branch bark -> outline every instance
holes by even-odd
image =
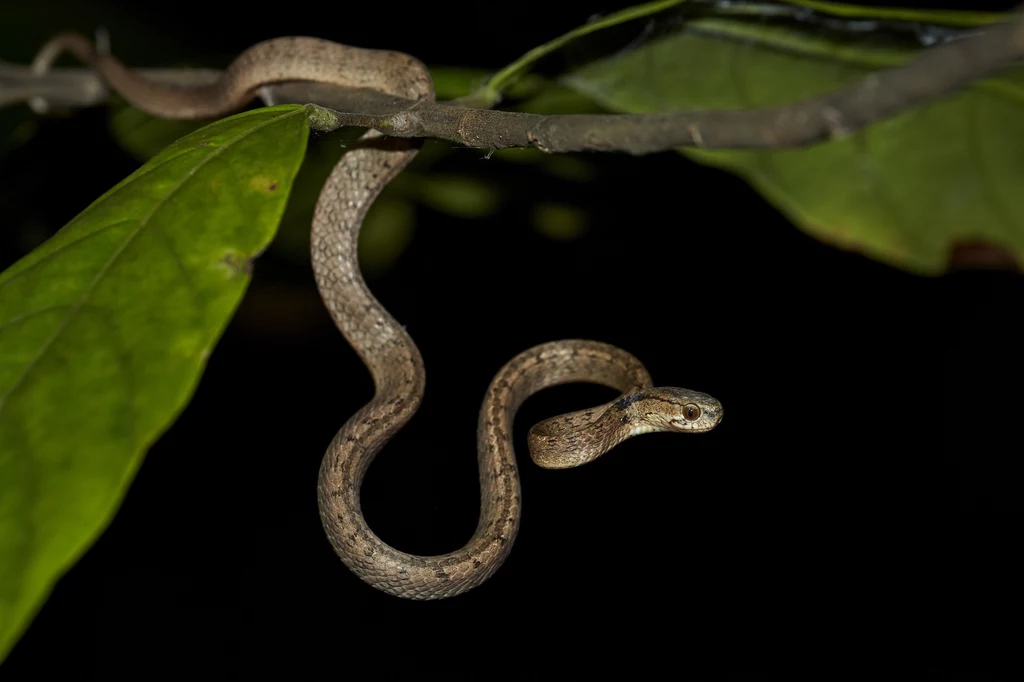
[[[782,106],[762,109],[693,111],[661,114],[546,115],[467,108],[444,103],[417,103],[375,92],[307,83],[283,83],[263,89],[264,103],[317,103],[334,111],[333,127],[345,125],[372,128],[392,136],[437,138],[476,148],[536,147],[546,152],[609,151],[644,154],[685,146],[713,149],[738,148],[792,148],[844,137],[872,123],[952,94],[965,86],[1024,59],[1024,13],[1018,11],[1012,20],[994,25],[977,35],[924,50],[918,57],[901,66],[874,72],[837,91]],[[58,109],[90,106],[103,102],[109,95],[100,78],[88,69],[58,69],[36,76],[26,67],[0,62],[0,106],[41,97]],[[142,69],[142,74],[162,82],[184,86],[211,83],[220,75],[216,70]]]

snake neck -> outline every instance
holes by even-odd
[[[625,439],[622,433],[622,416],[615,406],[618,401],[613,401],[601,406],[562,415],[535,424],[529,431],[527,441],[531,458],[538,466],[548,469],[563,469],[577,467],[598,459]]]
[[[651,379],[643,365],[632,355],[616,347],[598,342],[582,340],[564,340],[541,345],[521,354],[507,363],[492,381],[485,403],[506,405],[503,423],[510,425],[515,413],[526,399],[541,391],[558,385],[581,382],[595,383],[617,390],[621,396],[638,392],[651,386]],[[566,468],[578,466],[598,458],[622,441],[620,417],[616,409],[618,399],[604,405],[574,412],[540,422],[529,430],[528,444],[533,461],[543,468]],[[481,430],[489,425],[482,421]]]

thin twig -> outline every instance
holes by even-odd
[[[789,148],[844,137],[870,124],[948,95],[1024,58],[1024,14],[1018,13],[1013,20],[991,26],[977,35],[927,49],[906,64],[868,74],[848,87],[787,105],[763,109],[694,111],[658,114],[542,115],[461,107],[443,103],[416,103],[375,92],[306,83],[285,83],[268,88],[264,94],[277,102],[316,103],[334,110],[336,124],[372,128],[392,136],[438,138],[477,148],[535,147],[547,152],[610,151],[644,154],[685,146],[713,149],[736,148]],[[57,69],[41,75],[32,75],[27,68],[0,62],[0,106],[41,96],[54,108],[90,106],[106,100],[106,90],[98,77],[87,69]],[[166,83],[192,85],[214,81],[219,72],[211,70],[164,70],[141,70],[146,75]]]

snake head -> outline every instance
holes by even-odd
[[[653,432],[706,432],[716,427],[723,417],[723,407],[718,400],[707,394],[687,389],[672,387],[658,387],[639,391],[623,398],[615,405],[624,411],[624,422],[632,425],[632,435]]]

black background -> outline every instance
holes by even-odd
[[[478,495],[474,451],[476,411],[489,379],[506,360],[533,344],[566,337],[596,338],[621,346],[645,362],[657,382],[710,392],[726,406],[722,426],[701,436],[653,435],[631,440],[594,464],[573,471],[542,472],[525,457],[524,431],[538,419],[606,399],[607,392],[588,386],[553,389],[528,401],[515,423],[525,502],[520,534],[508,561],[485,586],[437,604],[405,602],[362,585],[333,555],[318,520],[315,489],[319,461],[334,431],[372,395],[371,379],[321,308],[308,265],[269,252],[257,262],[251,290],[212,356],[194,400],[149,453],[110,528],[62,580],[0,671],[4,680],[53,673],[149,674],[155,671],[316,672],[348,677],[376,670],[471,678],[538,675],[625,662],[633,677],[658,668],[699,679],[727,679],[729,670],[770,668],[779,662],[828,677],[895,654],[911,678],[944,679],[954,670],[989,669],[1013,639],[1000,622],[1014,613],[1020,477],[1018,420],[1022,371],[1017,325],[1024,287],[1018,274],[974,270],[925,279],[822,244],[799,232],[741,180],[674,155],[594,157],[600,176],[590,184],[554,184],[462,149],[444,161],[444,169],[495,174],[525,195],[567,200],[590,210],[592,229],[578,242],[556,243],[527,228],[526,211],[513,204],[495,220],[470,222],[421,208],[414,242],[395,267],[369,285],[418,342],[427,364],[427,392],[422,410],[376,461],[363,488],[364,512],[377,534],[401,550],[432,555],[460,547],[475,527]],[[499,68],[534,46],[622,3],[498,3],[348,6],[317,4],[275,8],[187,1],[163,8],[85,4],[70,20],[27,23],[18,39],[35,46],[59,28],[111,27],[139,26],[122,57],[145,62],[144,35],[183,59],[234,54],[260,39],[296,33],[413,53],[428,63]],[[138,165],[109,138],[101,109],[46,122],[30,143],[2,158],[4,200],[53,232]],[[25,252],[9,222],[0,235],[4,267]]]

